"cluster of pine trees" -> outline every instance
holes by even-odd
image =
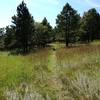
[[[66,44],[67,47],[69,43],[82,42],[89,43],[94,40],[99,39],[100,39],[100,15],[96,10],[95,8],[89,9],[86,13],[85,11],[82,17],[81,17],[74,8],[73,8],[67,3],[63,8],[63,9],[60,14],[58,14],[56,22],[57,24],[56,29],[55,27],[56,33],[59,33],[60,37],[59,35],[58,39],[63,40],[65,40]],[[58,34],[55,35],[58,36]]]
[[[63,9],[60,14],[59,13],[56,20],[56,24],[55,28],[52,28],[52,27],[49,23],[45,17],[41,23],[35,22],[33,17],[30,13],[24,1],[22,1],[22,2],[17,8],[17,14],[12,17],[12,25],[8,26],[5,28],[0,28],[0,49],[3,50],[15,50],[15,51],[20,53],[24,53],[24,54],[29,52],[35,48],[41,48],[45,47],[48,43],[55,41],[65,41],[67,47],[70,44],[68,43],[83,42],[89,43],[92,41],[96,39],[100,39],[100,14],[95,10],[97,9],[93,8],[84,13],[85,14],[81,17],[74,8],[73,8],[67,3],[63,8]]]

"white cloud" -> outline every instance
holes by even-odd
[[[24,0],[27,4],[31,3],[32,0]]]
[[[92,0],[87,0],[85,1],[93,7],[95,7],[100,8],[100,4],[98,4]]]
[[[47,2],[54,5],[58,5],[59,3],[59,1],[57,0],[47,0]]]
[[[59,1],[57,0],[35,0],[37,1],[32,0],[23,0],[28,4],[29,4],[33,2],[34,1],[34,3],[38,2],[42,4],[46,3],[44,4],[49,4],[52,5],[50,4],[54,5],[58,5],[59,3]],[[20,0],[20,1],[21,1],[22,0]]]
[[[32,0],[17,0],[17,2],[18,4],[22,2],[23,1],[28,4],[30,4]]]

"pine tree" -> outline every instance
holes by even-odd
[[[68,3],[63,7],[63,9],[59,15],[58,14],[56,22],[57,26],[62,33],[62,30],[65,34],[66,47],[67,46],[68,46],[72,33],[74,34],[77,28],[79,19],[80,17],[77,13],[76,9],[75,11]]]
[[[14,25],[13,25],[15,28],[16,32],[15,33],[16,41],[16,45],[17,49],[22,51],[22,53],[28,53],[31,49],[33,41],[32,43],[32,41],[33,37],[32,39],[34,31],[34,22],[33,18],[29,12],[29,11],[25,3],[24,2],[23,0],[22,2],[17,8],[17,15],[12,18],[14,20],[12,21]]]
[[[100,25],[100,17],[99,19],[100,16],[98,12],[97,12],[95,8],[93,8],[84,13],[83,18],[82,16],[81,27],[84,32],[83,37],[84,35],[83,39],[84,37],[88,42],[88,43],[92,41],[97,38],[98,38],[99,34],[97,33],[99,33]]]
[[[44,34],[45,44],[46,44],[51,41],[52,35],[52,27],[48,21],[46,17],[45,16],[41,24],[44,26]]]
[[[6,32],[4,41],[5,45],[5,49],[10,49],[8,50],[14,49],[16,45],[15,44],[16,40],[15,39],[15,28],[14,30],[13,26],[8,26],[4,29],[6,29]]]

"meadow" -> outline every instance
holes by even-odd
[[[80,45],[72,46],[68,48],[65,48],[65,45],[60,43],[53,43],[49,45],[52,47],[43,48],[45,49],[38,50],[33,53],[24,56],[22,55],[12,55],[8,53],[10,52],[0,52],[0,100],[100,100],[100,42],[96,42],[86,45]]]

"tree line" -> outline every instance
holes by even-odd
[[[73,8],[72,8],[70,4],[67,3],[63,8],[61,12],[57,15],[56,24],[55,28],[52,28],[52,27],[45,17],[40,23],[35,21],[33,17],[30,13],[24,1],[22,1],[22,2],[17,8],[17,14],[12,17],[12,25],[10,25],[5,28],[0,28],[0,49],[3,50],[13,50],[19,53],[21,53],[25,54],[30,52],[35,48],[43,48],[47,46],[47,44],[56,41],[61,41],[66,43],[66,46],[69,46],[70,43],[77,43],[75,42],[84,43],[89,43],[93,41],[93,40],[100,39],[100,15],[96,10],[95,8],[90,9],[86,12],[84,12],[83,16],[80,16],[77,11]]]

